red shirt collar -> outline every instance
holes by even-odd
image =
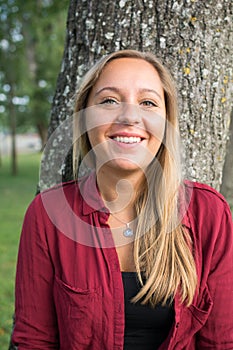
[[[109,211],[106,207],[100,194],[99,190],[97,186],[96,178],[96,174],[95,172],[91,172],[90,174],[84,177],[79,180],[79,188],[83,199],[82,204],[82,214],[85,215],[90,215],[91,213],[98,212],[102,212],[103,214],[107,214],[109,217]],[[183,212],[181,219],[182,220],[182,224],[188,228],[192,228],[191,227],[190,221],[188,213],[188,208],[186,208]],[[185,188],[189,187],[191,186],[186,186],[187,184],[186,183]]]
[[[96,177],[96,173],[92,171],[89,175],[84,177],[79,180],[79,188],[83,199],[82,204],[82,211],[83,215],[88,215],[94,212],[98,212],[109,213],[108,209],[106,208],[97,186]]]

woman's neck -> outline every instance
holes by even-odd
[[[97,172],[97,183],[99,190],[107,208],[114,213],[121,212],[130,208],[134,208],[134,204],[139,194],[142,189],[142,185],[144,181],[144,175],[142,171],[133,172],[133,173],[114,171],[108,171],[110,170],[103,167]]]

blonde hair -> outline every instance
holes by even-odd
[[[135,58],[144,60],[150,63],[158,73],[164,90],[166,109],[166,129],[163,142],[154,160],[149,166],[146,172],[146,178],[150,188],[149,191],[145,182],[145,187],[135,204],[137,215],[137,226],[134,244],[134,260],[138,277],[142,287],[138,294],[132,299],[133,303],[139,301],[143,304],[150,303],[153,307],[160,303],[164,305],[169,301],[173,300],[175,294],[179,289],[181,301],[191,305],[197,286],[197,277],[195,263],[192,251],[192,242],[188,232],[181,223],[179,210],[181,206],[179,201],[184,190],[182,183],[178,122],[177,113],[178,114],[176,89],[170,74],[167,70],[153,54],[140,52],[135,50],[123,50],[109,54],[97,62],[88,72],[84,78],[75,98],[75,112],[81,113],[85,109],[90,92],[106,65],[113,60],[121,58]],[[79,164],[91,149],[87,133],[84,132],[82,122],[84,118],[74,119],[74,125],[73,167],[75,176],[78,172]]]

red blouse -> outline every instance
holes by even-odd
[[[16,320],[12,341],[17,345],[19,350],[25,349],[98,350],[122,350],[124,339],[124,293],[119,262],[109,226],[106,224],[109,214],[105,208],[96,188],[95,177],[92,175],[78,183],[70,182],[56,187],[37,196],[29,207],[24,220],[19,250],[16,280],[16,306],[15,310]],[[189,207],[183,221],[193,238],[196,266],[200,286],[191,306],[187,307],[179,302],[179,295],[174,296],[175,320],[169,335],[159,350],[204,349],[233,349],[233,229],[231,213],[223,197],[213,189],[205,185],[187,182],[186,187],[191,196]]]

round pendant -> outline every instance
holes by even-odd
[[[127,227],[123,232],[123,235],[126,237],[132,237],[133,235],[133,230],[131,228]]]

